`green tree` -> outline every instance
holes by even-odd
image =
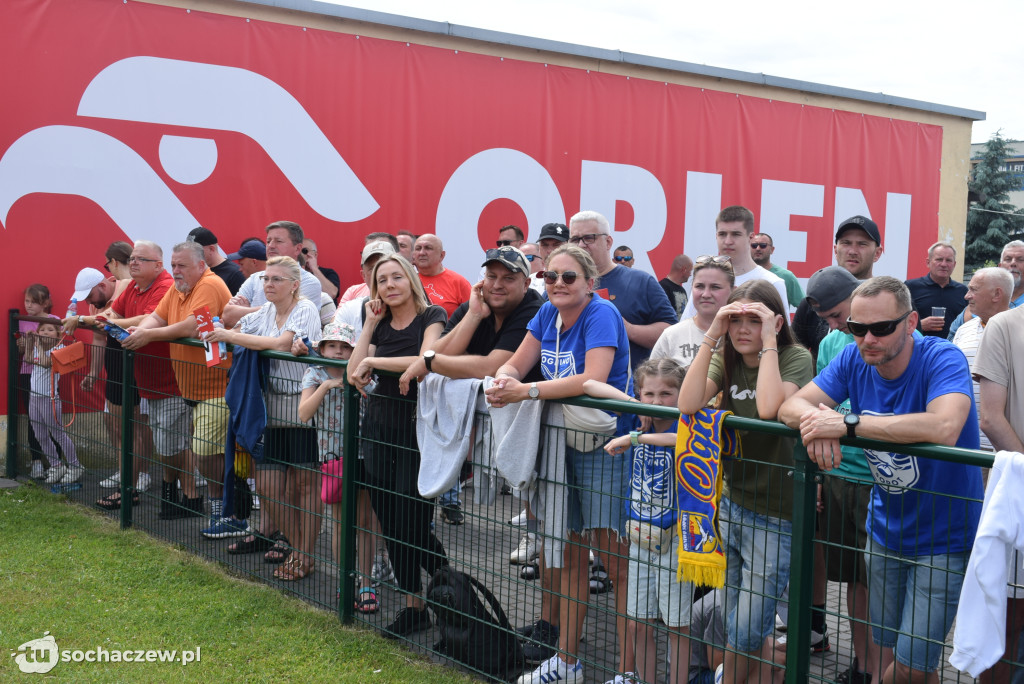
[[[1003,246],[1012,239],[1019,239],[1024,228],[1024,215],[1009,202],[1009,192],[1017,189],[1020,184],[1020,179],[1002,166],[1009,153],[1009,141],[1003,139],[998,130],[987,143],[981,159],[974,169],[971,189],[979,194],[980,200],[969,207],[967,218],[965,265],[966,271],[972,271],[999,260]]]

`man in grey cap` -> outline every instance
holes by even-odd
[[[187,239],[196,242],[202,246],[204,259],[209,267],[227,286],[232,296],[236,295],[246,279],[239,266],[231,260],[221,255],[216,235],[210,230],[201,226],[195,228],[189,232]]]

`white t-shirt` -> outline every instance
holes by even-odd
[[[767,281],[773,285],[780,295],[784,310],[787,316],[787,323],[792,311],[788,303],[788,296],[786,288],[786,284],[784,280],[762,267],[755,265],[754,269],[742,275],[735,276],[735,286],[737,287],[750,280],[759,279]],[[695,316],[696,312],[694,306],[694,297],[691,296],[680,318],[681,321]]]
[[[688,368],[696,356],[706,332],[698,327],[694,318],[690,318],[668,327],[657,340],[650,355],[650,359],[671,358],[679,362],[684,368]]]
[[[978,347],[980,346],[985,330],[979,318],[976,316],[957,329],[953,339],[953,344],[959,348],[965,355],[973,375]],[[983,430],[980,434],[981,449],[991,451],[993,446]],[[977,380],[973,380],[973,389],[976,406],[980,407],[980,384]]]

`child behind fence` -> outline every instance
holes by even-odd
[[[29,402],[29,417],[33,431],[50,466],[45,482],[49,484],[70,484],[75,482],[84,474],[84,469],[78,461],[73,443],[58,421],[62,413],[60,400],[57,391],[59,375],[52,372],[50,352],[63,347],[59,344],[60,330],[59,321],[40,323],[36,331],[27,332],[23,360],[31,366],[31,396]],[[67,465],[61,463],[56,446],[60,447],[67,461]]]

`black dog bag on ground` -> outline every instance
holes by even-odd
[[[442,637],[436,648],[438,652],[469,667],[501,680],[508,679],[522,671],[525,661],[520,643],[500,603],[485,586],[469,575],[444,565],[434,574],[427,588],[426,597],[435,616]],[[489,603],[490,611],[480,599],[481,595]]]

